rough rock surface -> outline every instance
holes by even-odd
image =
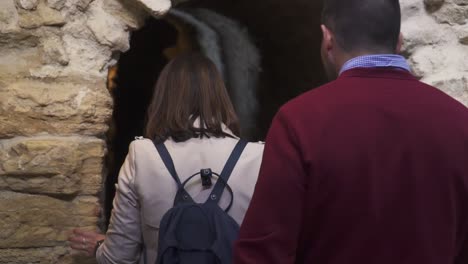
[[[112,101],[105,84],[108,67],[116,62],[119,53],[129,49],[129,33],[142,26],[147,15],[159,16],[167,12],[171,5],[185,0],[141,0],[0,0],[0,201],[0,263],[65,263],[94,263],[91,259],[74,256],[65,243],[67,235],[71,228],[78,226],[94,230],[98,220],[96,216],[97,197],[101,187],[106,148],[104,139],[112,111]],[[403,19],[402,30],[405,38],[404,53],[408,58],[415,74],[423,81],[434,85],[468,106],[468,0],[401,0]]]
[[[101,175],[105,151],[104,141],[95,138],[71,137],[45,137],[23,138],[18,137],[11,140],[4,140],[0,141],[0,190],[12,190],[18,192],[57,195],[64,195],[87,194],[96,195],[100,189],[102,179]]]
[[[28,10],[32,10],[36,9],[36,8],[38,4],[38,0],[17,0],[17,4],[22,8]]]
[[[91,259],[80,256],[69,254],[71,253],[69,249],[65,247],[47,247],[43,248],[21,249],[0,249],[0,264],[23,264],[27,263],[42,264],[70,264],[74,263],[85,264],[94,264],[95,262]]]
[[[91,259],[75,255],[67,246],[66,239],[72,228],[81,227],[95,230],[98,224],[98,197],[102,187],[104,162],[106,151],[105,136],[112,112],[112,100],[106,88],[107,67],[116,62],[117,54],[129,50],[129,36],[131,31],[141,27],[148,14],[147,8],[134,0],[0,0],[0,201],[0,264],[40,263],[49,264],[96,263]]]
[[[414,74],[419,77],[423,81],[437,87],[461,102],[468,107],[468,92],[467,88],[468,64],[468,26],[467,22],[468,18],[468,2],[465,0],[427,0],[423,1],[417,0],[401,0],[403,17],[402,30],[405,40],[404,49],[404,53],[408,58],[413,70]]]
[[[71,201],[66,201],[46,196],[16,193],[17,192],[2,191],[0,195],[2,202],[0,205],[0,227],[2,231],[0,234],[0,249],[11,248],[23,248],[44,247],[63,246],[71,229],[75,227],[91,228],[97,224],[97,217],[93,216],[97,202],[97,198],[89,196],[81,196]]]
[[[0,98],[4,98],[0,102],[0,138],[9,138],[20,135],[25,136],[46,132],[50,134],[63,135],[75,134],[86,135],[103,135],[108,128],[107,124],[111,115],[112,102],[103,82],[88,81],[84,82],[74,82],[70,80],[63,80],[45,81],[20,79],[8,84],[0,84]]]
[[[164,14],[170,9],[172,4],[170,0],[136,0],[146,7],[148,11],[152,14],[156,16],[160,16]]]

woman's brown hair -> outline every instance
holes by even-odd
[[[191,138],[214,137],[220,137],[231,136],[223,131],[223,124],[229,128],[235,135],[239,135],[239,122],[221,76],[216,67],[209,59],[200,54],[194,53],[188,53],[174,59],[163,69],[155,86],[154,94],[147,113],[147,121],[145,133],[145,137],[161,143],[170,137],[177,142],[185,141]],[[194,124],[198,117],[200,124]]]

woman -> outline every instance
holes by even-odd
[[[83,251],[90,255],[95,254],[99,263],[142,263],[145,256],[148,263],[155,263],[157,255],[158,231],[162,216],[172,207],[177,189],[177,184],[167,170],[152,141],[159,143],[164,142],[174,162],[177,173],[182,182],[202,168],[210,168],[215,172],[220,172],[238,141],[239,127],[238,120],[220,75],[213,63],[209,59],[197,54],[188,54],[174,59],[163,70],[157,83],[152,101],[149,107],[145,138],[137,139],[130,144],[129,153],[120,171],[114,207],[106,236],[77,229],[69,239],[72,248]],[[228,182],[234,193],[233,205],[228,212],[240,226],[249,205],[257,179],[263,151],[263,145],[258,143],[249,143],[242,154]],[[196,202],[204,202],[211,191],[195,180],[185,188]],[[219,205],[224,208],[229,204],[231,197],[226,193],[221,197]],[[142,256],[144,246],[146,255]]]

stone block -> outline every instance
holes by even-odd
[[[138,2],[142,4],[152,15],[156,17],[160,17],[162,16],[169,11],[172,6],[171,0],[135,0]]]
[[[42,38],[43,58],[43,63],[48,64],[58,64],[64,66],[68,65],[70,60],[64,46],[61,34],[59,33],[51,33]]]
[[[451,3],[449,4],[444,4],[438,11],[433,13],[433,15],[439,23],[444,23],[452,25],[462,25],[466,24],[467,20],[468,12],[467,6],[461,6]]]
[[[0,226],[0,249],[17,248],[15,249],[27,248],[63,246],[64,245],[71,230],[76,227],[81,227],[90,229],[94,229],[98,221],[97,217],[93,215],[98,202],[96,197],[78,197],[71,201],[66,201],[46,196],[23,194],[11,192],[0,192]]]
[[[80,11],[85,11],[93,0],[76,0],[75,3],[75,4]]]
[[[446,93],[452,97],[456,99],[462,103],[467,107],[468,107],[468,78],[464,77],[461,77],[464,75],[462,75],[458,78],[454,78],[445,80],[437,81],[433,81],[432,84],[433,85]]]
[[[92,35],[90,38],[77,38],[68,32],[64,32],[62,39],[66,53],[69,59],[69,61],[66,67],[56,64],[43,65],[43,67],[31,69],[30,74],[33,77],[42,79],[61,78],[59,77],[79,79],[100,79],[103,83],[105,80],[108,66],[116,62],[116,60],[110,47],[98,43]]]
[[[445,0],[424,0],[424,4],[425,4],[427,10],[431,12],[438,10],[444,4]]]
[[[468,47],[459,44],[455,37],[451,42],[444,45],[430,45],[421,47],[416,50],[409,60],[413,70],[416,76],[432,80],[439,80],[453,78],[459,75],[460,72],[468,72],[468,64],[465,63],[468,61]]]
[[[443,61],[442,55],[439,49],[434,46],[426,46],[417,49],[412,55],[409,59],[409,62],[412,69],[414,75],[420,78],[429,75],[433,74],[439,70],[441,65]]]
[[[106,12],[118,19],[123,23],[130,29],[135,29],[139,28],[143,26],[146,19],[150,14],[144,9],[142,5],[133,0],[121,0],[117,1],[113,0],[103,0],[103,4],[106,8],[105,7]]]
[[[464,45],[468,45],[468,25],[464,25],[456,30],[457,36],[459,40],[459,44],[460,43]]]
[[[0,49],[0,94],[4,82],[15,81],[11,79],[17,76],[29,76],[31,68],[40,67],[42,64],[42,59],[40,55],[40,48],[34,48],[14,49]],[[2,128],[2,124],[0,124],[0,138],[2,138],[1,134],[3,133]],[[0,106],[3,100],[3,96],[0,102]],[[1,116],[0,120],[2,120]]]
[[[17,0],[17,5],[21,7],[22,9],[29,10],[34,10],[38,6],[39,0]]]
[[[454,3],[461,6],[467,6],[468,4],[468,0],[453,0]]]
[[[0,264],[14,264],[35,263],[39,264],[60,263],[59,261],[67,254],[68,250],[64,247],[53,247],[51,248],[46,248],[24,249],[0,249]]]
[[[40,133],[67,135],[73,134],[90,135],[103,135],[108,129],[108,122],[112,113],[112,100],[106,88],[104,81],[85,81],[77,82],[56,80],[52,82],[24,80],[20,80],[9,84],[0,83],[0,126],[0,138],[33,135]]]
[[[418,16],[407,19],[402,23],[402,33],[404,37],[403,49],[405,54],[410,55],[418,48],[429,45],[435,45],[455,38],[455,36],[451,30],[447,30],[448,26],[444,25],[440,25],[435,22],[433,18],[424,15],[422,16]]]
[[[102,183],[102,170],[104,161],[105,149],[105,144],[102,140],[93,138],[73,137],[38,137],[34,138],[18,138],[0,141],[0,189],[18,191],[16,192],[47,194],[53,195],[96,194],[100,191]]]
[[[18,30],[7,33],[0,34],[0,52],[6,49],[19,49],[31,47],[36,47],[39,43],[40,42],[39,37],[36,36],[27,31],[23,30]]]
[[[47,6],[44,2],[40,2],[36,10],[30,11],[19,9],[19,26],[23,28],[30,29],[37,28],[43,26],[63,26],[66,22],[64,16],[58,11]]]
[[[402,16],[402,22],[403,22],[407,19],[418,17],[425,13],[424,8],[425,10],[425,7],[423,1],[419,0],[407,0],[403,1],[400,1],[400,4]]]
[[[64,0],[47,0],[47,5],[52,8],[57,10],[61,10],[65,5],[66,1]]]
[[[19,20],[18,13],[16,9],[14,0],[1,0],[0,3],[0,33],[2,33],[10,31],[16,28]]]
[[[130,35],[124,24],[115,17],[109,14],[105,11],[101,3],[95,2],[90,8],[89,13],[89,17],[86,24],[93,34],[98,42],[103,45],[109,46],[113,50],[117,50],[123,52],[127,51],[130,47],[129,40]]]
[[[62,247],[46,247],[42,248],[20,249],[0,249],[0,264],[26,264],[24,263],[32,264],[30,263],[39,264],[95,264],[97,263],[94,258],[85,257],[81,255],[74,255],[70,249],[64,246]]]

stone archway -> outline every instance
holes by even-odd
[[[184,3],[161,19],[148,19],[145,26],[132,34],[130,50],[122,54],[117,67],[117,76],[113,68],[110,76],[114,79],[112,86],[114,101],[114,124],[109,142],[108,171],[105,186],[105,206],[106,218],[110,217],[110,211],[119,169],[127,153],[128,145],[134,137],[142,135],[146,107],[151,96],[154,83],[161,68],[167,62],[168,56],[180,49],[200,50],[212,58],[224,74],[228,90],[236,107],[236,97],[233,90],[239,94],[242,102],[251,100],[244,88],[250,85],[252,93],[258,97],[257,102],[259,113],[248,115],[240,113],[241,123],[246,116],[256,125],[253,133],[243,134],[244,138],[252,140],[263,140],[270,123],[280,105],[303,92],[319,85],[325,81],[319,51],[321,38],[319,25],[321,8],[320,1],[292,1],[289,7],[284,8],[279,1],[266,0],[261,2],[273,4],[268,16],[258,16],[262,11],[263,5],[247,5],[248,1],[221,1],[199,0]],[[257,74],[255,84],[238,81],[239,73],[233,72],[233,68],[245,76],[240,76],[243,80]],[[292,29],[298,29],[294,34],[290,34]],[[261,57],[253,62],[251,57]],[[275,28],[275,34],[271,34],[271,28]],[[242,65],[251,65],[248,69]]]
[[[129,49],[129,33],[142,26],[145,18],[151,15],[161,16],[171,7],[169,0],[63,0],[1,0],[0,5],[0,200],[0,262],[7,263],[93,263],[89,260],[71,257],[65,244],[67,233],[72,227],[78,226],[93,229],[99,224],[96,209],[105,171],[106,136],[113,108],[112,100],[106,88],[107,69],[117,61],[118,54]],[[468,58],[468,6],[466,0],[402,0],[403,18],[403,32],[406,40],[405,51],[416,75],[426,82],[434,84],[468,106],[468,66],[465,62]],[[270,7],[283,1],[271,1],[267,3],[259,1],[239,1],[244,10],[264,4]],[[297,82],[297,77],[283,80],[284,86]],[[303,4],[309,0],[297,0]],[[243,10],[233,11],[241,15]],[[291,96],[285,88],[285,96]],[[250,19],[245,15],[244,22]],[[270,60],[278,59],[271,55]],[[260,23],[257,27],[266,26]]]

